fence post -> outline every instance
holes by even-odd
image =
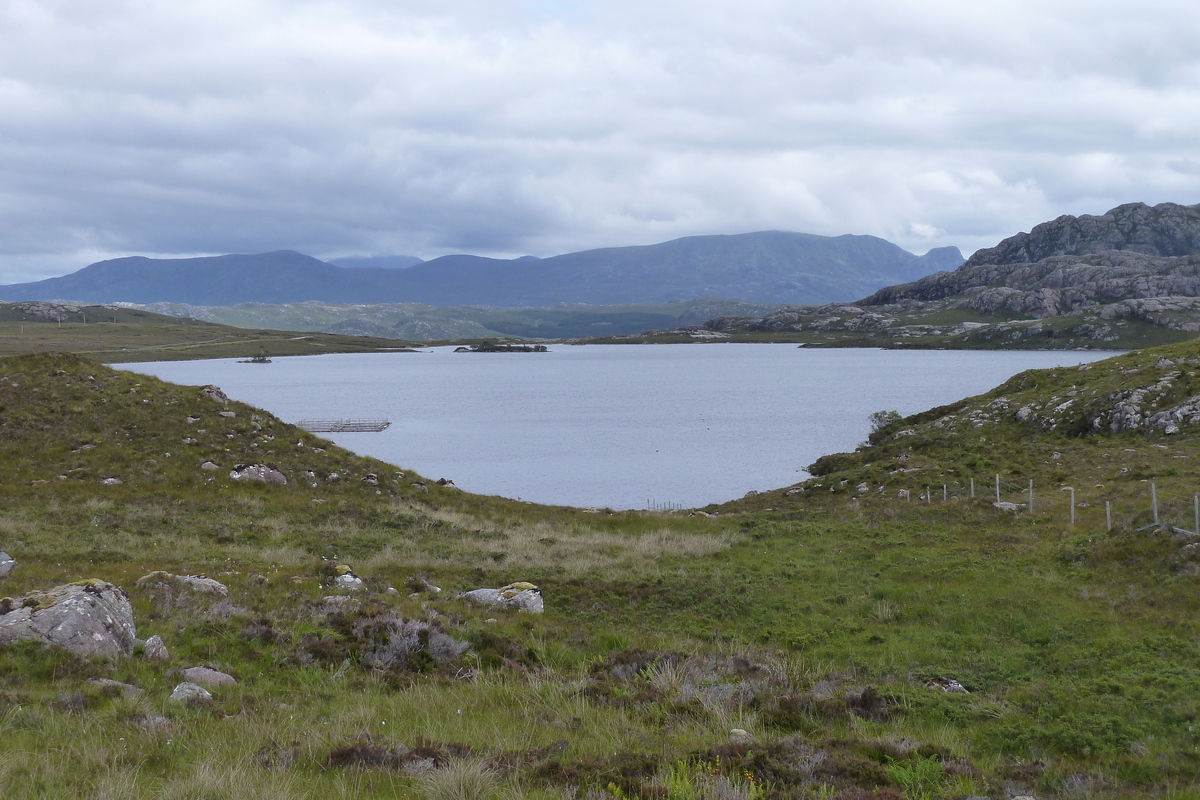
[[[1074,488],[1070,488],[1070,501],[1071,505],[1070,512],[1070,521],[1071,527],[1075,525],[1076,518],[1075,499],[1075,492]]]
[[[925,493],[925,499],[927,500],[927,504],[931,502],[931,490],[927,485]]]
[[[975,482],[973,476],[970,480],[970,494],[971,498],[975,498]]]
[[[999,476],[997,473],[995,476],[995,486],[996,502],[999,503],[1000,501],[1000,481]]]
[[[1155,483],[1151,481],[1151,493],[1153,516],[1153,521],[1155,525],[1159,525],[1158,503],[1157,505],[1156,487]]]
[[[1194,494],[1194,533],[1200,536],[1200,494]]]
[[[1034,500],[1033,479],[1029,479],[1028,498],[1028,504],[1029,512],[1032,514],[1034,510]]]
[[[947,502],[948,498],[947,485],[943,483],[943,502]]]
[[[1111,506],[1110,501],[1105,501],[1106,519],[1106,530],[1111,533],[1112,527]]]

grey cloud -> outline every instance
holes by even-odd
[[[652,242],[683,235],[779,228],[829,234],[852,232],[881,235],[918,252],[950,243],[970,251],[1061,213],[1096,213],[1128,200],[1200,202],[1200,57],[1194,51],[1200,16],[1189,4],[1091,2],[952,4],[926,1],[825,3],[754,0],[562,2],[510,0],[243,2],[22,2],[0,2],[0,283],[62,274],[104,255],[208,253],[292,248],[315,254],[467,252],[545,255],[588,247]]]

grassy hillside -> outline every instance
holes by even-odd
[[[0,795],[17,797],[257,798],[727,798],[1200,797],[1200,680],[1194,535],[1151,527],[1149,492],[1154,483],[1161,522],[1190,530],[1198,438],[1186,406],[1176,432],[1129,426],[1134,406],[1147,414],[1181,406],[1199,391],[1200,345],[1187,343],[1076,368],[1023,373],[987,395],[889,424],[858,452],[821,459],[812,480],[696,514],[586,512],[469,495],[395,467],[354,456],[255,409],[62,354],[0,358],[0,546],[19,562],[0,592],[11,596],[80,578],[105,578],[130,590],[140,637],[163,636],[173,660],[86,661],[24,645],[0,648]],[[228,602],[169,602],[135,584],[154,569],[213,576],[230,587]],[[545,615],[468,607],[455,591],[519,580],[542,587]],[[181,668],[204,664],[236,676],[207,706],[182,706],[167,699]],[[231,482],[228,469],[237,464],[271,464],[289,478],[285,486]],[[335,564],[351,565],[366,585],[349,600],[330,601]],[[137,685],[144,694],[131,698],[87,682],[99,676]],[[1023,503],[1034,480],[1035,509],[993,506],[997,473],[1004,502]],[[1076,521],[1071,525],[1067,485],[1076,489]]]

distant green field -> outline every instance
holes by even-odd
[[[0,321],[0,356],[60,351],[80,353],[107,363],[210,358],[250,357],[263,353],[279,356],[340,352],[364,352],[403,347],[406,343],[395,340],[313,333],[304,335],[289,331],[249,330],[193,320],[185,320],[134,310],[85,307],[79,311],[82,316],[93,313],[86,321],[75,315],[73,320],[60,322],[39,319]]]

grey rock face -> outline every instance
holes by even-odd
[[[126,591],[113,584],[95,579],[56,587],[46,591],[31,593],[0,606],[0,643],[29,639],[41,640],[49,645],[63,648],[81,656],[120,657],[132,654],[136,635],[132,609]]]
[[[177,685],[170,696],[170,700],[183,703],[200,703],[212,701],[212,694],[202,687],[194,683],[186,682]]]
[[[16,561],[4,551],[0,551],[0,577],[5,577],[11,572],[16,565]]]
[[[544,604],[540,588],[526,582],[518,582],[499,589],[483,588],[463,593],[459,596],[474,604],[484,605],[533,613],[544,613]]]
[[[219,687],[236,685],[237,681],[229,674],[206,667],[193,667],[183,671],[183,676],[188,682],[202,686]]]
[[[253,481],[276,485],[287,485],[287,479],[279,470],[263,465],[237,465],[229,474],[229,479],[237,481]]]

